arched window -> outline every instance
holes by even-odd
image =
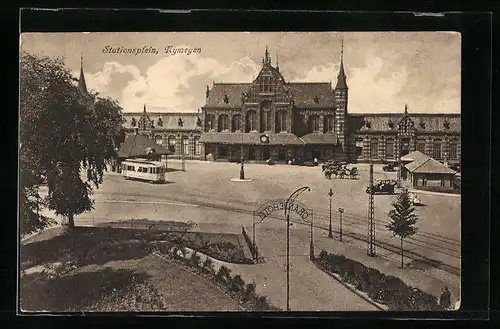
[[[331,115],[326,115],[324,118],[323,130],[325,133],[328,132],[333,132],[334,128],[333,120],[333,116]]]
[[[458,159],[458,142],[455,140],[451,140],[449,144],[449,159],[454,159],[452,160]]]
[[[260,88],[261,92],[267,93],[271,93],[273,90],[273,80],[271,76],[263,75],[260,80]]]
[[[442,158],[441,157],[442,144],[440,139],[437,139],[433,141],[433,152],[432,150],[433,155],[432,157],[437,160]]]
[[[168,137],[168,147],[169,151],[175,153],[176,137],[172,135]]]
[[[200,144],[199,140],[200,138],[201,137],[197,136],[195,137],[194,138],[194,155],[199,155],[200,153]]]
[[[131,126],[134,127],[137,125],[137,122],[135,118],[132,118],[131,121]]]
[[[317,115],[313,115],[309,117],[308,124],[308,132],[310,133],[319,131],[319,116]]]
[[[267,109],[268,110],[261,110],[262,117],[261,118],[261,132],[267,131],[271,131],[272,129],[272,114],[271,110]]]
[[[247,112],[246,119],[246,127],[245,132],[248,132],[257,130],[257,114],[255,110],[250,110]]]
[[[394,157],[394,141],[391,137],[390,139],[386,139],[386,157]]]
[[[281,110],[280,110],[276,112],[275,131],[278,133],[282,131],[286,131],[287,127],[286,126],[287,114],[285,111]]]
[[[222,114],[219,116],[218,123],[218,130],[219,132],[224,131],[228,131],[229,129],[229,118],[227,114]]]
[[[157,125],[158,127],[162,127],[163,126],[163,122],[161,118],[160,117],[157,121]]]
[[[232,118],[232,127],[231,131],[234,132],[239,130],[243,127],[240,126],[244,123],[242,122],[241,121],[241,115],[239,114],[234,114]]]
[[[379,146],[378,141],[376,138],[372,138],[370,141],[370,157],[373,158],[377,158],[378,156],[378,148]]]
[[[211,114],[207,114],[206,116],[205,127],[205,131],[207,131],[207,132],[215,129],[215,115]]]
[[[424,154],[426,153],[426,152],[425,148],[426,144],[425,140],[418,140],[416,144],[416,150]]]
[[[185,155],[189,155],[189,138],[187,136],[183,136],[182,139],[182,151]]]

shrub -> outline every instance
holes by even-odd
[[[243,279],[242,279],[240,275],[235,275],[232,280],[232,287],[235,292],[241,292],[243,291],[245,287],[245,283]]]
[[[366,267],[361,263],[347,258],[341,255],[329,254],[322,250],[317,261],[318,265],[322,268],[340,275],[344,282],[352,284],[359,290],[367,293],[369,297],[376,301],[387,305],[390,310],[435,310],[440,308],[435,297],[420,290],[407,285],[399,278],[392,276],[387,276],[375,269]]]
[[[227,283],[229,282],[228,278],[230,278],[230,271],[226,266],[222,265],[216,275],[216,280],[223,283]]]
[[[214,274],[215,270],[214,271],[214,266],[212,260],[212,259],[207,257],[203,263],[203,267],[205,271],[211,274]]]
[[[196,267],[200,267],[201,258],[197,253],[196,251],[195,251],[191,254],[190,259],[191,264],[195,266]]]
[[[252,283],[245,284],[243,298],[244,301],[248,301],[255,297],[256,285],[253,281]]]

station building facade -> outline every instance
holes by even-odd
[[[460,146],[461,119],[459,114],[429,114],[409,113],[407,106],[400,113],[348,114],[348,87],[342,56],[335,89],[329,82],[321,83],[300,83],[286,82],[280,72],[279,65],[273,66],[266,48],[260,73],[254,80],[248,83],[215,83],[206,89],[206,100],[200,117],[202,130],[200,141],[205,146],[202,158],[213,160],[238,160],[242,151],[245,160],[265,160],[272,158],[277,161],[287,161],[293,159],[311,160],[315,158],[325,161],[331,159],[362,162],[369,161],[381,162],[389,160],[396,160],[398,152],[403,155],[413,151],[418,150],[439,161],[460,162]]]
[[[183,156],[186,159],[194,159],[198,160],[204,158],[204,146],[200,142],[200,137],[202,132],[201,125],[201,119],[198,113],[194,112],[186,112],[182,113],[172,112],[148,112],[145,105],[142,112],[129,112],[123,113],[125,121],[124,126],[126,136],[136,134],[145,136],[152,140],[157,144],[167,149],[172,153],[167,157],[179,159]]]

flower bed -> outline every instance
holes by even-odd
[[[246,264],[253,264],[252,260],[246,257],[240,245],[244,242],[237,234],[227,234],[177,231],[171,232],[105,227],[75,227],[71,232],[48,239],[27,244],[21,246],[21,262],[23,268],[58,260],[62,258],[75,259],[81,262],[97,261],[95,258],[108,259],[109,255],[116,254],[118,258],[122,249],[128,249],[139,257],[144,255],[149,251],[141,247],[148,245],[154,246],[159,243],[168,243],[172,245],[182,246],[197,250],[212,257],[229,263]]]
[[[158,247],[157,252],[193,272],[216,284],[218,287],[240,303],[241,307],[246,311],[282,311],[277,307],[272,305],[265,296],[260,296],[255,293],[256,283],[247,283],[242,279],[240,275],[231,276],[231,270],[222,264],[217,271],[212,260],[209,256],[202,263],[202,258],[196,252],[192,252],[190,256],[186,256],[185,250],[179,250],[175,248],[171,249],[166,245]]]
[[[408,286],[399,278],[392,276],[388,276],[375,269],[367,267],[359,262],[347,258],[341,255],[329,254],[322,250],[315,262],[322,270],[331,272],[340,275],[343,281],[354,286],[358,290],[366,293],[375,302],[387,305],[391,311],[417,311],[440,310],[442,309],[437,302],[437,298],[418,289]]]

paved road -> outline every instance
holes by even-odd
[[[344,232],[366,236],[365,181],[339,180],[325,181],[316,168],[293,167],[285,172],[277,166],[265,166],[261,165],[247,166],[247,176],[255,179],[253,183],[228,183],[234,176],[230,169],[239,169],[233,164],[193,164],[188,165],[188,173],[174,172],[167,174],[171,184],[156,185],[124,180],[120,175],[106,175],[104,183],[95,193],[95,211],[75,217],[77,225],[90,225],[102,222],[135,218],[146,218],[153,220],[197,221],[199,230],[240,233],[243,225],[250,234],[253,220],[252,213],[261,202],[277,197],[286,197],[296,188],[303,185],[310,185],[314,191],[302,194],[299,199],[314,209],[315,225],[314,235],[316,247],[327,249],[331,242],[326,237],[328,222],[327,198],[323,194],[331,185],[335,191],[334,204],[345,208],[344,220]],[[314,267],[308,259],[309,226],[294,225],[291,235],[292,264],[291,277],[291,309],[304,310],[348,310],[371,309],[371,305]],[[456,207],[460,205],[460,200],[421,195],[422,201],[428,206],[418,210],[422,219],[419,234],[405,243],[409,249],[428,257],[441,259],[451,266],[459,266],[460,254],[459,225],[450,225],[456,218]],[[270,218],[257,226],[257,242],[261,251],[268,261],[264,264],[242,267],[243,275],[256,282],[258,291],[270,297],[272,301],[284,308],[285,278],[284,266],[285,234],[280,213],[274,218]],[[377,241],[390,243],[392,238],[383,226],[385,213],[389,210],[393,196],[376,196]],[[392,250],[382,252],[379,248],[379,256],[398,263],[400,257]],[[345,236],[344,244],[358,247],[362,249],[366,248],[366,243]],[[334,229],[338,228],[338,213],[333,213]],[[388,178],[391,174],[377,173],[379,178]],[[362,178],[367,171],[360,167]],[[443,275],[438,270],[434,275]]]

